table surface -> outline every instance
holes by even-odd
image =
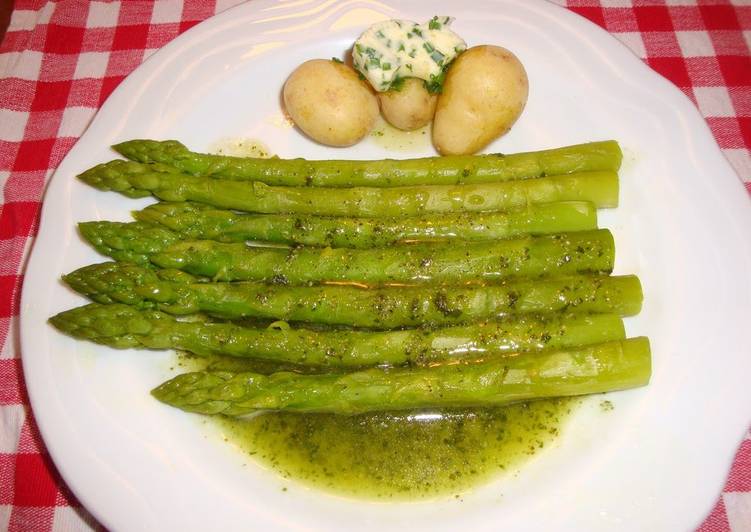
[[[7,32],[0,46],[0,182],[3,192],[0,208],[0,530],[73,531],[101,528],[65,486],[45,450],[30,409],[21,371],[19,337],[19,299],[24,265],[36,233],[43,192],[48,179],[116,85],[153,52],[193,25],[240,2],[236,0],[185,2],[174,0],[109,2],[16,0]],[[751,0],[711,0],[555,0],[611,32],[655,70],[675,83],[699,108],[728,160],[751,193]],[[721,496],[699,531],[751,531],[751,437],[742,441]]]

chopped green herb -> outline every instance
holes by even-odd
[[[439,30],[442,28],[442,24],[437,16],[435,16],[430,20],[429,25],[429,29],[434,30]]]
[[[331,60],[333,62],[343,64],[343,61],[340,59],[336,57],[332,57]]]
[[[438,65],[442,65],[445,58],[445,55],[439,51],[438,50],[434,50],[430,55],[432,60]]]
[[[389,90],[400,91],[403,89],[406,78],[404,77],[396,77],[392,82],[389,88]]]
[[[426,90],[432,94],[439,94],[442,92],[443,82],[444,84],[447,69],[447,65],[443,67],[443,68],[440,74],[430,76],[430,81],[426,82],[425,83]]]

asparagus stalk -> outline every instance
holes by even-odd
[[[280,410],[313,413],[357,414],[366,412],[434,407],[476,407],[499,406],[526,400],[607,392],[647,385],[651,374],[651,353],[647,337],[637,338],[549,352],[544,351],[499,358],[495,357],[464,363],[439,363],[427,368],[376,368],[349,373],[303,375],[291,372],[278,372],[267,376],[249,372],[203,371],[179,375],[151,391],[153,396],[164,403],[190,412],[239,416],[262,410]]]
[[[150,194],[165,201],[194,201],[223,208],[267,214],[284,213],[374,218],[420,216],[432,213],[452,213],[508,210],[534,204],[562,201],[591,201],[597,207],[615,207],[618,202],[618,177],[614,171],[587,172],[518,181],[482,183],[478,184],[406,186],[387,188],[364,187],[342,188],[292,187],[270,186],[258,181],[251,182],[191,176],[177,173],[162,166],[133,168],[131,162],[116,160],[92,168],[79,175],[80,179],[97,189],[116,191],[130,197],[143,197]]]
[[[181,240],[181,235],[165,227],[143,222],[133,222],[129,223],[105,221],[79,222],[79,231],[82,237],[87,241],[99,252],[120,261],[142,264],[149,264],[149,256],[163,251],[171,245]]]
[[[567,233],[507,240],[453,244],[425,243],[374,249],[355,250],[344,248],[282,248],[250,247],[242,243],[221,243],[209,240],[193,241],[178,241],[149,253],[156,246],[147,238],[113,242],[125,245],[119,249],[110,248],[103,239],[88,235],[99,251],[112,255],[116,259],[144,263],[149,262],[164,268],[172,268],[222,281],[262,281],[294,285],[316,282],[334,281],[373,284],[413,282],[455,282],[537,276],[555,273],[562,275],[582,272],[607,273],[612,270],[614,258],[614,243],[610,231],[604,229],[595,231]],[[85,235],[90,230],[89,226],[82,228]],[[159,228],[161,233],[169,231]]]
[[[404,327],[452,325],[497,318],[511,314],[568,311],[615,314],[628,317],[639,312],[642,299],[641,284],[636,276],[621,276],[609,277],[586,275],[556,278],[546,278],[480,286],[398,286],[367,289],[349,285],[293,286],[267,285],[256,283],[221,283],[199,282],[187,274],[170,270],[156,270],[123,263],[103,263],[84,267],[63,277],[64,281],[76,291],[100,303],[123,303],[141,308],[155,308],[171,314],[182,315],[200,312],[226,319],[256,318],[385,329]]]
[[[559,348],[597,343],[625,338],[622,320],[614,315],[526,315],[495,321],[442,329],[411,329],[381,332],[350,330],[317,331],[308,329],[291,329],[284,321],[267,328],[252,328],[229,323],[207,323],[177,320],[167,314],[153,310],[139,310],[123,304],[103,305],[94,303],[57,314],[49,320],[59,330],[71,336],[118,348],[180,349],[204,356],[219,355],[260,359],[300,365],[347,368],[374,365],[428,364],[440,360],[484,356],[496,356],[514,352]]]
[[[183,239],[240,242],[249,240],[284,244],[355,248],[362,249],[387,246],[405,241],[462,240],[472,241],[511,238],[528,234],[537,235],[558,232],[590,230],[597,228],[597,216],[595,206],[588,202],[571,201],[527,206],[507,213],[490,212],[409,218],[387,218],[381,219],[283,215],[243,214],[190,202],[159,202],[133,214],[137,220],[162,226],[178,233]],[[110,247],[117,248],[118,239],[136,239],[149,230],[147,226],[128,225],[111,222],[89,222],[91,233],[86,223],[80,226],[87,239],[92,232]],[[168,243],[175,241],[168,237]]]
[[[274,185],[340,187],[359,186],[380,187],[413,185],[493,182],[578,172],[606,170],[617,171],[621,165],[622,153],[616,141],[595,142],[539,151],[506,155],[498,154],[471,156],[449,156],[402,160],[353,161],[349,160],[310,161],[305,159],[253,158],[193,153],[176,140],[158,141],[137,139],[118,144],[112,147],[126,158],[145,163],[164,163],[189,174],[209,176],[230,179],[259,181]]]

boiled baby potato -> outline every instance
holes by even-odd
[[[522,112],[528,98],[528,79],[522,64],[514,54],[503,47],[484,45],[468,49],[453,62],[447,73],[442,92],[438,100],[433,126],[433,141],[436,148],[441,154],[469,154],[477,152],[490,142],[508,131]]]
[[[433,119],[437,101],[437,95],[429,93],[425,86],[423,80],[415,78],[407,78],[402,81],[400,88],[379,93],[378,97],[381,107],[381,111],[384,117],[390,124],[399,129],[409,131],[423,127]]]
[[[330,146],[348,146],[356,143],[366,136],[374,124],[379,112],[378,100],[366,83],[360,79],[352,68],[341,63],[330,60],[315,59],[307,61],[294,70],[285,83],[283,90],[283,98],[286,110],[293,121],[302,131],[314,140]]]

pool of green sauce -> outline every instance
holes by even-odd
[[[361,498],[386,500],[421,499],[460,494],[505,472],[514,470],[553,441],[558,435],[574,404],[572,400],[551,400],[526,403],[502,408],[380,413],[354,416],[282,413],[265,413],[249,419],[216,418],[226,439],[263,464],[268,466],[286,478],[336,493]]]
[[[284,478],[341,495],[374,500],[416,500],[460,495],[475,487],[517,470],[529,459],[552,444],[563,430],[565,422],[580,403],[580,398],[537,401],[490,409],[441,409],[367,414],[355,416],[269,412],[246,418],[213,417],[226,441],[248,455],[251,459],[271,468]],[[280,368],[276,365],[255,361],[217,357],[210,359],[181,355],[178,364],[181,368],[195,370],[208,366],[218,369],[256,371],[266,374]]]

